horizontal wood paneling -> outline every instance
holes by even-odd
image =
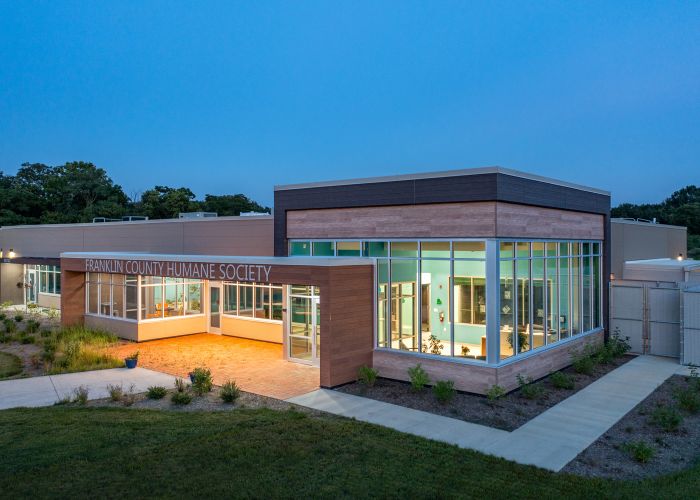
[[[539,207],[519,205],[499,202],[496,209],[497,213],[497,226],[496,235],[500,237],[531,238],[594,239],[603,240],[605,236],[605,219],[603,215]]]

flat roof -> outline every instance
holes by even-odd
[[[163,254],[136,252],[62,252],[59,257],[70,259],[103,259],[178,262],[198,262],[224,264],[246,264],[312,266],[324,267],[369,265],[374,263],[375,259],[367,257],[277,257],[253,256],[219,256],[197,255]]]
[[[687,227],[683,226],[672,225],[652,222],[641,221],[633,219],[627,218],[611,218],[611,223],[618,223],[627,224],[638,225],[646,227],[659,227],[676,229],[683,230],[687,231]]]
[[[577,184],[497,166],[482,167],[442,171],[408,174],[402,175],[384,176],[328,181],[281,185],[274,186],[275,191],[337,186],[412,180],[488,174],[501,174],[523,178],[571,188],[609,196],[611,192],[587,186]]]
[[[658,269],[663,268],[668,269],[691,270],[700,267],[700,260],[686,259],[681,260],[668,258],[661,258],[657,259],[635,260],[625,262],[625,266],[629,266],[649,269],[654,268]]]
[[[7,229],[19,229],[43,227],[51,227],[55,228],[68,227],[94,227],[109,226],[128,225],[149,224],[172,223],[192,223],[239,220],[239,221],[269,219],[273,219],[274,215],[268,214],[269,215],[241,216],[230,216],[212,217],[190,218],[152,219],[145,220],[123,221],[75,223],[45,224],[2,226],[0,230]]]

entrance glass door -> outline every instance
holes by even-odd
[[[33,269],[26,270],[25,281],[25,300],[26,304],[36,303],[37,299],[38,280],[38,275],[37,271]]]
[[[221,333],[221,287],[220,283],[210,283],[209,294],[209,332],[214,333]]]
[[[289,314],[287,342],[288,346],[288,356],[290,360],[304,363],[318,365],[320,357],[320,301],[317,287],[297,286],[291,286],[289,300]]]

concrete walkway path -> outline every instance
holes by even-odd
[[[676,359],[647,356],[639,356],[606,375],[528,422],[513,432],[509,432],[361,397],[323,389],[289,399],[286,401],[319,410],[380,425],[416,435],[448,443],[504,458],[523,464],[533,465],[557,472],[589,446],[668,378],[680,370]]]
[[[149,386],[160,385],[169,388],[173,386],[176,377],[139,367],[132,369],[120,368],[27,378],[15,379],[0,382],[0,410],[18,407],[32,407],[49,406],[66,397],[73,397],[75,389],[82,385],[88,388],[88,399],[98,399],[108,397],[107,385],[122,384],[125,391],[129,391],[130,385],[134,384],[134,392],[145,392]]]

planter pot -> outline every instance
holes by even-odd
[[[131,369],[135,368],[137,365],[137,359],[125,359],[125,362],[126,368]]]

